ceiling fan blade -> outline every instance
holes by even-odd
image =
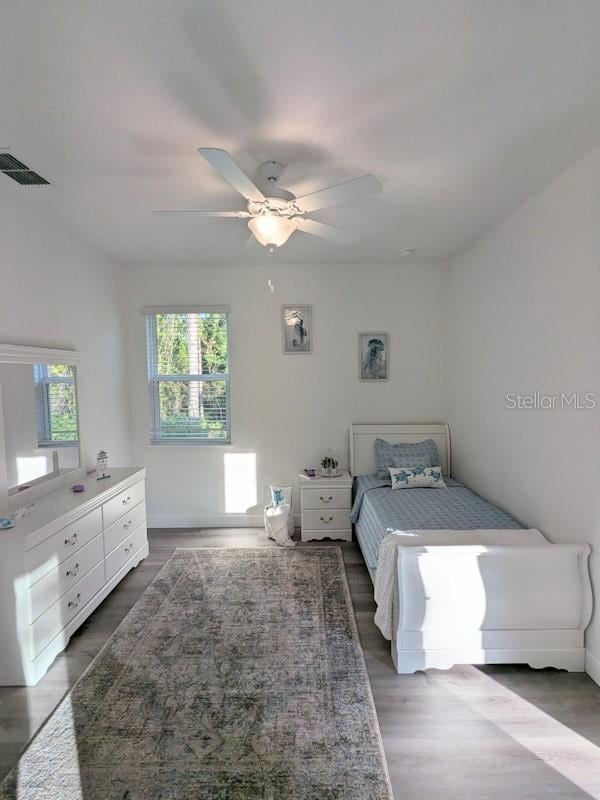
[[[295,204],[301,211],[310,212],[320,209],[350,202],[368,194],[375,194],[382,191],[381,182],[374,176],[369,174],[334,186],[323,189],[296,199]]]
[[[170,209],[168,210],[154,210],[153,213],[159,215],[182,214],[193,214],[205,217],[238,218],[247,218],[252,215],[246,211],[209,211],[190,209]]]
[[[299,230],[317,236],[342,244],[352,244],[356,238],[352,233],[317,221],[312,219],[302,218],[297,223]]]
[[[240,168],[230,155],[225,150],[217,148],[201,148],[197,150],[219,174],[226,180],[244,197],[248,200],[258,202],[263,202],[266,198],[262,193]]]

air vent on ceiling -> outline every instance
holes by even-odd
[[[46,180],[10,154],[4,153],[0,153],[0,172],[11,178],[21,185],[48,185],[49,181]]]

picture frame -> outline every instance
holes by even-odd
[[[384,382],[389,380],[389,332],[362,332],[358,334],[359,354],[359,380],[365,382]]]
[[[312,328],[312,306],[307,304],[284,304],[282,308],[282,328],[283,350],[284,354],[312,354],[313,333]]]

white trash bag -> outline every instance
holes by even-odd
[[[293,547],[295,544],[291,537],[294,531],[294,525],[292,507],[286,503],[275,506],[266,506],[264,510],[264,523],[267,536],[281,546]]]

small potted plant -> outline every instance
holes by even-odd
[[[324,477],[335,477],[339,476],[338,461],[329,450],[322,457],[320,461],[321,469],[321,475]]]

